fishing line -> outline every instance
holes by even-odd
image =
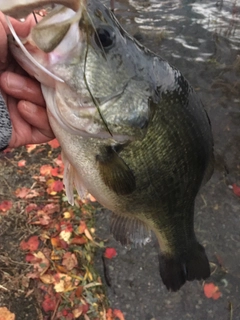
[[[37,25],[38,23],[38,22],[35,12],[33,11],[32,13],[35,21],[36,23]]]
[[[89,44],[87,44],[91,41],[87,41],[86,53],[84,59],[84,70],[83,74],[84,78],[84,81],[92,99],[94,104],[96,107],[100,116],[101,120],[102,120],[105,127],[108,132],[109,133],[112,138],[114,136],[108,127],[107,123],[102,114],[98,103],[94,96],[93,95],[89,86],[88,83],[86,76],[86,68],[88,52]],[[88,17],[95,32],[96,32],[96,29],[90,16],[87,11],[87,8],[83,5],[85,10],[87,13]],[[106,61],[107,59],[106,54],[105,56]],[[90,33],[86,32],[87,35]],[[87,40],[89,40],[88,38]],[[103,53],[105,54],[105,52]]]

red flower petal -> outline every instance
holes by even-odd
[[[109,258],[107,259],[111,259],[117,255],[116,249],[114,248],[106,248],[104,255],[104,257]]]
[[[204,293],[207,298],[214,298],[212,299],[216,300],[221,296],[221,292],[219,290],[218,286],[215,286],[214,283],[205,283],[204,288]]]
[[[240,197],[240,187],[238,185],[234,184],[231,186],[233,187],[233,191],[235,195]]]
[[[11,209],[13,205],[11,201],[5,200],[1,202],[0,205],[0,211],[6,212],[7,211]]]
[[[26,160],[20,160],[18,163],[18,167],[24,167],[26,164]]]
[[[48,144],[49,145],[53,148],[58,148],[60,145],[57,139],[56,139],[49,141]]]
[[[123,313],[119,310],[118,309],[114,309],[113,311],[113,315],[119,319],[120,320],[125,320]]]
[[[50,176],[51,174],[51,170],[53,169],[51,165],[47,164],[46,165],[42,165],[40,168],[40,174],[43,176]]]
[[[38,236],[31,236],[27,241],[23,240],[22,242],[21,240],[20,247],[23,251],[24,250],[34,251],[38,249],[40,242],[38,238]]]
[[[45,312],[54,311],[56,307],[56,300],[52,297],[48,297],[50,296],[46,295],[47,296],[44,301],[42,303],[42,307]]]

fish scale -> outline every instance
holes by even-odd
[[[80,1],[72,0],[70,4],[65,0],[59,0],[62,6],[58,6],[34,28],[23,42],[35,60],[40,62],[45,69],[41,69],[28,59],[14,42],[10,43],[12,53],[21,66],[39,81],[46,101],[50,124],[62,148],[65,166],[64,181],[69,201],[73,204],[73,190],[74,184],[81,196],[89,192],[104,206],[113,212],[110,229],[116,239],[124,245],[142,245],[149,241],[153,230],[159,243],[159,267],[161,277],[168,290],[177,291],[187,281],[206,279],[211,273],[204,247],[198,243],[194,231],[194,202],[202,184],[210,178],[213,168],[213,141],[210,122],[202,103],[191,86],[181,73],[167,62],[144,47],[125,32],[111,12],[97,0]],[[0,0],[0,8],[14,16],[19,16],[31,9],[34,4],[34,0],[24,0],[22,6],[13,2],[5,7]],[[41,36],[44,30],[48,34],[47,38]],[[43,0],[46,5],[55,1]],[[39,6],[40,1],[36,1],[34,5]]]

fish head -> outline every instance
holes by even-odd
[[[16,42],[11,42],[11,50],[16,59],[25,70],[36,78],[43,85],[43,91],[49,111],[54,117],[67,131],[84,136],[107,138],[120,142],[143,138],[151,116],[149,97],[150,93],[149,83],[141,73],[146,66],[143,66],[141,47],[123,30],[113,13],[97,0],[78,0],[78,6],[75,6],[75,10],[60,4],[31,29],[29,36],[21,41],[25,49],[37,63],[33,63]]]

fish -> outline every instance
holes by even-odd
[[[44,0],[44,4],[58,3],[51,12],[32,28],[27,38],[19,39],[16,34],[9,44],[12,54],[21,66],[41,83],[42,90],[46,103],[49,120],[53,131],[61,146],[64,165],[64,183],[69,203],[74,204],[74,187],[83,200],[89,192],[102,205],[113,212],[110,224],[110,230],[116,240],[125,246],[140,246],[150,242],[153,233],[159,245],[159,270],[163,283],[169,291],[177,291],[188,281],[207,279],[210,275],[210,265],[204,248],[197,240],[194,229],[194,210],[196,197],[201,187],[212,176],[214,159],[211,124],[205,108],[193,88],[178,69],[174,67],[161,57],[145,47],[123,29],[113,12],[96,0],[74,0],[70,6],[66,0],[56,1]],[[10,8],[4,8],[5,1],[0,0],[0,10],[14,17],[20,17],[39,5],[40,1],[24,0],[22,7],[17,0],[9,4]]]

